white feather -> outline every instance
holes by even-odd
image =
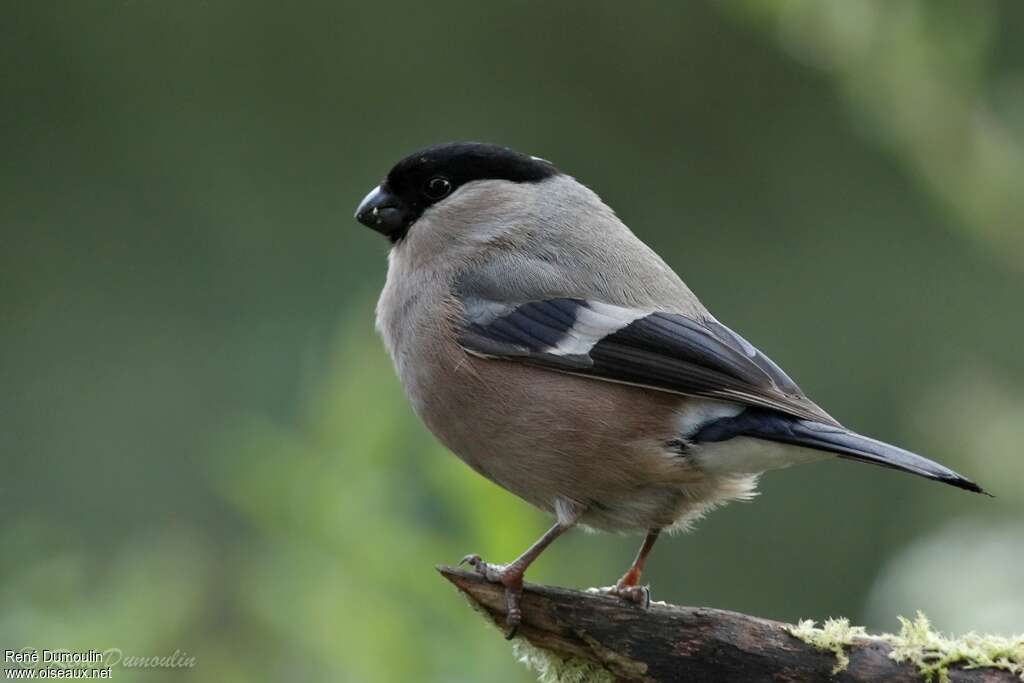
[[[742,405],[730,402],[707,399],[695,399],[686,403],[678,412],[677,428],[680,436],[686,440],[707,424],[719,419],[733,417],[739,414],[746,408]]]
[[[792,445],[750,437],[739,436],[720,442],[712,442],[700,444],[693,456],[699,467],[706,472],[718,474],[750,474],[788,467],[792,465],[814,462],[827,458],[829,454],[820,451]]]
[[[588,302],[588,307],[582,307],[577,309],[575,322],[564,338],[555,346],[550,348],[549,353],[556,355],[585,355],[602,339],[624,328],[636,320],[650,314],[646,311],[620,307],[598,302]]]

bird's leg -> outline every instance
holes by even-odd
[[[506,624],[509,629],[506,633],[506,639],[511,639],[516,633],[522,618],[520,604],[523,588],[523,578],[526,570],[539,555],[557,538],[574,525],[579,517],[578,512],[567,519],[561,519],[514,561],[506,565],[494,565],[483,561],[479,555],[471,554],[461,559],[460,564],[470,564],[489,581],[503,584],[505,588],[506,608]]]
[[[639,585],[639,581],[648,556],[652,549],[660,533],[660,529],[650,529],[647,534],[632,565],[609,592],[622,598],[643,606],[648,607],[650,603],[650,592],[648,587]]]

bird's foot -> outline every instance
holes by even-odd
[[[473,567],[475,571],[490,582],[497,583],[504,583],[503,576],[506,569],[506,565],[499,565],[486,562],[477,554],[469,554],[462,558],[459,563],[460,566],[469,565]]]
[[[459,565],[470,565],[489,582],[505,585],[506,615],[506,622],[507,630],[505,634],[506,639],[510,639],[515,636],[521,623],[522,615],[520,604],[523,590],[523,578],[524,570],[513,563],[509,565],[498,565],[485,562],[479,555],[469,554],[460,561]]]
[[[645,609],[650,608],[651,599],[649,586],[643,585],[627,585],[620,582],[613,586],[603,589],[607,594],[612,595],[633,603]]]

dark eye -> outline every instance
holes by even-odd
[[[424,187],[424,192],[426,196],[432,199],[440,199],[448,195],[452,189],[451,183],[447,178],[440,177],[434,177],[427,181]]]

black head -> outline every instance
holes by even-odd
[[[385,235],[393,242],[400,241],[426,209],[450,196],[463,185],[475,180],[496,179],[527,183],[540,181],[558,174],[558,170],[549,162],[494,145],[470,142],[453,142],[426,148],[399,161],[391,170],[382,184],[370,192],[357,209],[355,216],[359,222]]]

